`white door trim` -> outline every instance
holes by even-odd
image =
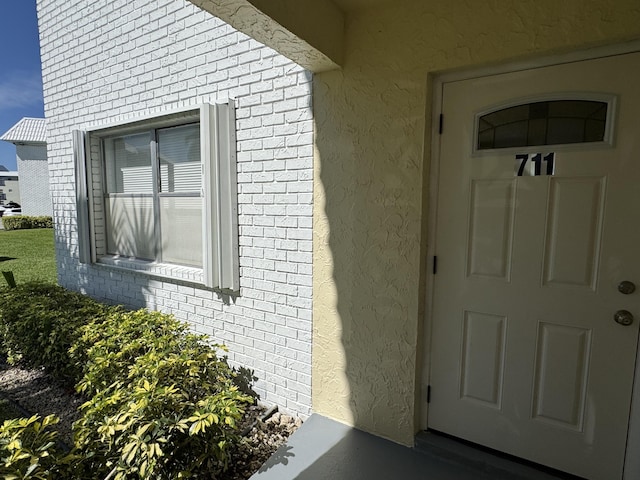
[[[425,353],[422,364],[420,428],[426,430],[428,409],[426,400],[429,380],[431,353],[431,338],[434,274],[434,262],[436,233],[435,228],[437,208],[440,150],[440,117],[443,98],[443,84],[450,82],[532,69],[536,68],[626,54],[640,51],[640,40],[635,40],[627,43],[594,48],[558,55],[506,64],[445,73],[436,76],[433,80],[433,99],[431,115],[431,141],[430,158],[427,251],[427,288],[425,298],[425,326],[422,340]],[[640,478],[640,456],[630,453],[640,451],[640,353],[637,354],[636,363],[625,460],[623,480],[635,480]]]

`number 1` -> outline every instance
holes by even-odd
[[[552,152],[552,153],[547,154],[544,158],[545,163],[546,161],[546,175],[550,176],[554,174],[554,165],[555,153]]]

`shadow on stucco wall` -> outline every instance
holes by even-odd
[[[370,53],[378,46],[364,43],[351,46],[343,70],[316,74],[314,85],[317,157],[316,162],[314,229],[314,410],[370,432],[407,444],[412,442],[415,425],[418,366],[419,362],[418,341],[421,326],[425,251],[423,228],[423,184],[425,176],[423,153],[427,76],[405,71],[406,65],[382,62]],[[380,50],[383,61],[387,52]]]

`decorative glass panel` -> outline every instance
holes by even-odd
[[[105,157],[107,180],[107,193],[152,193],[153,189],[150,144],[150,135],[145,133],[109,139],[105,140]]]
[[[161,129],[157,131],[158,151],[160,166],[161,193],[173,192],[199,192],[201,187],[200,135],[199,124],[192,124],[183,126]]]
[[[478,120],[476,146],[478,150],[531,146],[600,142],[605,140],[606,125],[608,102],[585,100],[556,100],[535,102],[506,108],[483,115]]]

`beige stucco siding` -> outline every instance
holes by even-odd
[[[314,226],[314,301],[313,410],[408,445],[418,427],[419,400],[425,269],[428,169],[431,146],[426,122],[432,112],[429,74],[451,69],[478,66],[620,42],[640,36],[640,4],[637,0],[593,1],[572,0],[498,1],[416,1],[346,14],[345,58],[342,70],[316,74],[314,88],[314,108],[316,135]]]
[[[532,59],[640,38],[640,3],[636,0],[403,0],[332,0],[343,13],[327,7],[327,2],[305,11],[314,2],[265,2],[254,0],[189,0],[314,71],[314,99],[315,143],[314,167],[313,360],[312,395],[314,411],[408,445],[419,425],[421,364],[428,355],[428,341],[423,341],[426,304],[426,265],[430,151],[430,127],[433,75],[440,72]],[[309,16],[317,20],[313,29],[309,27]],[[326,29],[314,28],[325,21]],[[299,10],[289,13],[292,4]]]

